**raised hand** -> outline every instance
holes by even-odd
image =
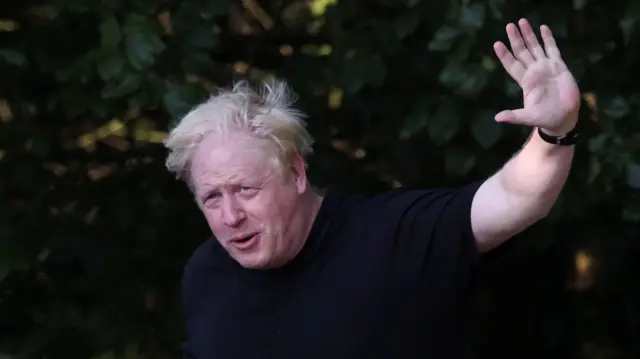
[[[564,135],[574,127],[577,121],[580,104],[580,92],[573,76],[568,69],[562,58],[551,31],[547,26],[543,25],[540,30],[544,45],[544,50],[526,19],[519,20],[520,31],[512,22],[506,26],[506,30],[512,53],[508,50],[504,43],[498,41],[494,45],[495,53],[510,76],[519,84],[523,92],[524,108],[503,111],[497,114],[495,118],[497,122],[505,122],[543,128],[548,133],[554,135]]]

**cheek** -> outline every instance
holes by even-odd
[[[214,233],[223,233],[225,226],[222,221],[222,217],[219,211],[214,209],[204,208],[202,212],[209,226]]]
[[[249,216],[264,224],[276,224],[280,222],[286,221],[289,215],[288,211],[295,198],[290,191],[265,191],[250,201],[245,207]]]
[[[274,210],[273,202],[265,199],[257,197],[253,199],[246,202],[244,207],[248,218],[252,221],[257,222],[260,224],[266,224],[267,222],[271,222],[272,218],[277,215]]]

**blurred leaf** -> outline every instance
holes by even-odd
[[[629,187],[630,187],[634,189],[640,189],[640,165],[635,163],[629,163],[627,164],[627,168],[626,175],[627,173],[626,182]]]
[[[117,80],[114,80],[108,83],[103,90],[101,96],[105,99],[112,98],[116,98],[123,97],[129,95],[138,90],[142,83],[142,76],[135,74],[131,74],[122,76]]]
[[[462,28],[471,31],[475,31],[481,29],[484,24],[485,18],[485,8],[483,4],[479,3],[471,3],[471,4],[462,8],[458,22]]]
[[[589,139],[588,146],[590,152],[592,153],[596,153],[600,152],[605,149],[606,149],[606,143],[607,144],[610,137],[611,136],[607,133],[601,133]]]
[[[489,111],[482,111],[473,117],[471,128],[472,133],[477,142],[485,149],[489,149],[498,142],[502,134],[502,128],[500,124],[496,123],[494,114]]]
[[[10,273],[10,269],[1,263],[0,264],[0,284],[2,284],[2,282]]]
[[[203,52],[192,52],[184,54],[183,63],[184,71],[196,75],[205,75],[209,72],[214,68],[215,64],[212,58],[209,53]]]
[[[621,29],[623,34],[624,42],[625,46],[628,46],[631,40],[638,22],[639,21],[635,18],[631,17],[627,17],[625,18],[620,20],[619,23]]]
[[[128,36],[126,41],[127,47],[127,54],[130,64],[135,68],[139,70],[154,64],[155,59],[155,55],[164,50],[164,45],[157,36],[150,34],[136,33]]]
[[[400,139],[407,139],[413,136],[418,133],[424,129],[428,122],[429,116],[429,109],[427,104],[423,101],[419,101],[419,102],[405,119],[400,129],[399,135]]]
[[[126,50],[128,61],[135,69],[140,70],[154,64],[155,60],[155,56],[165,50],[165,46],[159,36],[161,27],[159,25],[155,26],[150,23],[147,19],[138,14],[133,13],[127,16],[124,27]]]
[[[489,0],[488,3],[489,8],[492,14],[495,19],[502,19],[502,16],[503,8],[505,4],[506,0]]]
[[[385,64],[380,55],[366,56],[362,56],[357,56],[346,61],[342,70],[342,75],[340,82],[346,93],[357,93],[363,86],[368,85],[380,86],[383,83],[387,73]]]
[[[590,184],[594,183],[598,177],[602,172],[602,165],[600,161],[596,158],[592,157],[590,159],[587,174],[586,183]]]
[[[196,27],[193,27],[188,33],[184,41],[184,46],[194,49],[198,49],[207,50],[215,48],[217,44],[217,37],[212,30],[212,29],[206,26],[200,26]]]
[[[214,1],[207,1],[205,9],[206,13],[211,16],[220,16],[227,15],[231,1],[229,0],[216,0]]]
[[[467,175],[475,166],[476,162],[476,154],[462,148],[456,147],[447,148],[445,152],[445,168],[448,175],[455,177],[459,177]]]
[[[121,40],[122,36],[119,24],[117,20],[114,16],[110,16],[105,18],[100,25],[101,41],[102,47],[111,49],[116,48],[119,44]]]
[[[449,142],[459,132],[461,125],[458,111],[455,102],[451,101],[446,101],[441,104],[436,113],[428,120],[427,127],[428,134],[436,146],[441,146]]]
[[[20,66],[24,65],[28,62],[27,61],[26,57],[21,53],[15,50],[11,49],[0,49],[0,58],[1,58],[7,63],[11,65]]]
[[[418,25],[420,21],[422,13],[419,11],[410,11],[405,13],[397,19],[395,25],[396,33],[399,39],[403,39],[407,36],[414,32]]]
[[[113,351],[109,351],[96,356],[95,356],[89,359],[118,359]]]
[[[112,78],[117,76],[122,70],[124,66],[124,60],[118,53],[110,54],[99,63],[97,69],[98,73],[103,80],[108,80]]]
[[[573,0],[573,6],[574,10],[581,10],[586,6],[587,0]]]
[[[522,90],[521,88],[516,82],[509,78],[505,82],[504,87],[506,96],[510,98],[517,98],[522,96]]]
[[[200,102],[204,99],[204,91],[200,86],[193,84],[185,84],[181,85],[173,84],[168,87],[163,99],[164,107],[171,115],[175,119],[179,118],[185,115],[192,107]]]
[[[640,221],[640,201],[638,198],[634,198],[629,201],[629,205],[625,207],[624,211],[623,212],[623,218],[625,221],[634,222],[636,223]]]
[[[454,43],[456,39],[460,34],[460,31],[456,28],[448,25],[444,25],[438,29],[433,38],[429,43],[428,48],[432,51],[446,51],[450,50]]]
[[[473,97],[477,95],[487,85],[487,75],[485,70],[480,65],[472,64],[461,64],[453,63],[444,68],[440,73],[439,80],[444,86],[454,89],[456,93],[466,96]]]
[[[628,114],[630,110],[630,106],[628,102],[623,97],[617,96],[603,101],[602,108],[604,114],[612,118],[619,118],[624,116]]]

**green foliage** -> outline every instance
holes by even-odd
[[[376,0],[365,5],[343,0],[324,8],[324,1],[305,1],[260,2],[266,8],[256,10],[253,2],[210,0],[174,1],[109,1],[45,0],[38,3],[14,2],[0,21],[3,41],[0,56],[0,187],[0,351],[14,358],[178,358],[183,331],[178,285],[183,264],[195,246],[208,236],[206,226],[185,187],[165,173],[161,141],[165,130],[216,87],[246,77],[256,81],[268,76],[285,77],[300,95],[300,104],[309,115],[309,127],[319,141],[310,167],[312,178],[320,185],[334,184],[366,192],[382,190],[398,183],[411,186],[455,185],[486,177],[498,169],[525,141],[528,130],[498,124],[492,119],[500,110],[520,107],[520,89],[509,79],[493,55],[492,43],[506,40],[504,25],[525,16],[535,25],[549,24],[566,59],[578,79],[585,99],[581,115],[582,137],[571,178],[552,216],[523,236],[522,247],[535,248],[555,243],[562,259],[543,257],[527,264],[539,274],[530,278],[531,299],[504,317],[547,300],[540,293],[561,296],[571,279],[575,249],[586,247],[600,260],[599,270],[616,281],[597,279],[585,293],[611,293],[612,288],[631,288],[629,256],[637,247],[633,227],[640,219],[640,96],[633,75],[639,68],[640,5],[634,0],[608,1],[606,7],[595,1],[551,2],[489,0],[436,2]],[[584,311],[561,320],[565,324],[516,316],[521,323],[482,319],[478,351],[487,354],[492,336],[504,342],[506,326],[511,333],[527,333],[512,342],[540,347],[540,353],[558,353],[558,342],[578,342],[562,333],[579,333],[580,348],[569,348],[571,356],[596,357],[617,339],[606,329],[609,321],[627,314],[614,312],[615,303],[598,310],[593,297],[573,291]],[[574,311],[573,302],[557,301],[547,312]],[[623,339],[616,350],[620,357],[634,355]],[[338,139],[348,146],[334,146]],[[354,155],[361,148],[367,156]]]

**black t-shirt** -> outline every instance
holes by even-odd
[[[472,199],[481,183],[474,183],[457,189],[414,190],[397,189],[369,197],[330,192],[324,199],[306,244],[298,256],[286,266],[275,270],[248,270],[238,265],[213,238],[208,240],[195,251],[186,266],[183,281],[183,299],[187,317],[188,340],[185,344],[185,357],[200,359],[245,359],[264,358],[283,359],[410,358],[449,359],[463,357],[466,339],[466,327],[476,265],[481,257],[475,246],[469,219]]]

